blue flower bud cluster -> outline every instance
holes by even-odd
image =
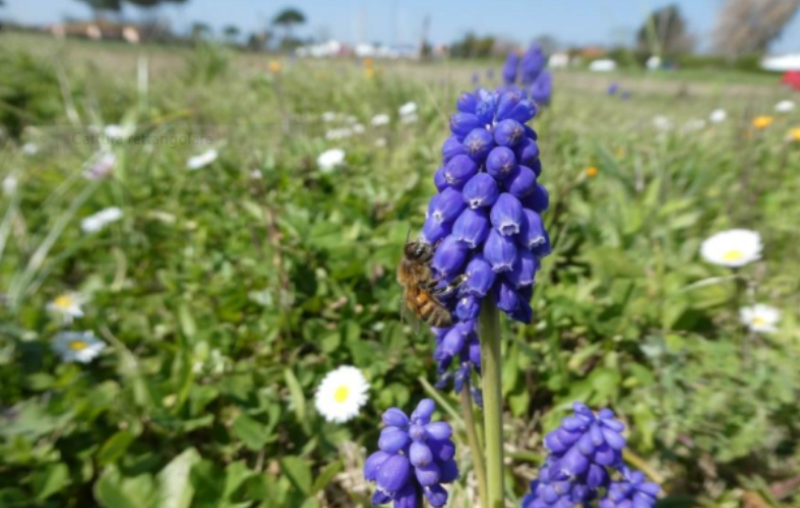
[[[456,291],[442,301],[451,311],[457,323],[446,329],[434,329],[437,345],[434,357],[438,362],[443,385],[450,379],[449,368],[456,362],[456,387],[457,391],[472,368],[480,370],[479,346],[475,326],[483,300],[491,296],[502,311],[517,321],[530,324],[532,318],[531,299],[534,280],[542,257],[550,253],[550,241],[540,216],[549,206],[548,192],[537,182],[542,170],[536,132],[525,124],[536,115],[536,105],[518,90],[492,91],[482,89],[472,93],[462,93],[457,102],[458,111],[450,120],[451,136],[442,145],[442,165],[433,177],[438,193],[430,200],[421,239],[437,247],[431,265],[434,273],[444,286],[456,280],[463,281]]]
[[[626,445],[626,440],[621,434],[625,426],[614,418],[614,413],[609,409],[604,409],[595,414],[585,405],[577,403],[573,405],[574,415],[564,419],[559,427],[546,436],[545,444],[550,452],[536,480],[531,483],[531,493],[523,499],[522,508],[572,508],[577,505],[587,506],[589,502],[602,496],[599,503],[600,508],[653,508],[660,488],[656,483],[646,482],[642,473],[629,470],[622,462],[622,451]],[[612,481],[612,475],[619,472],[622,477],[621,481]]]
[[[378,444],[379,449],[366,460],[364,468],[365,480],[378,483],[372,501],[376,505],[394,501],[394,508],[422,508],[422,495],[435,508],[444,507],[449,495],[441,484],[451,483],[459,476],[455,458],[455,445],[451,439],[452,429],[447,422],[432,422],[431,417],[436,405],[429,399],[423,399],[409,418],[401,409],[390,408],[383,414],[382,419],[386,426],[382,431]]]
[[[520,78],[522,88],[536,104],[541,105],[549,104],[552,94],[552,73],[546,69],[546,57],[540,45],[533,44],[520,59],[515,52],[510,53],[503,68],[504,81],[509,90],[515,83],[518,74]]]

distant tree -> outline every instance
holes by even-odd
[[[260,51],[264,50],[267,45],[272,37],[272,33],[268,31],[253,32],[248,38],[246,45],[247,49],[251,51]]]
[[[542,49],[545,55],[550,55],[554,53],[558,48],[558,42],[556,38],[550,35],[544,34],[535,38],[533,42],[539,45]]]
[[[719,12],[713,36],[714,47],[719,53],[732,57],[737,57],[750,54],[763,54],[774,40],[778,39],[786,26],[800,8],[800,0],[728,0]]]
[[[138,7],[148,8],[152,8],[159,7],[163,4],[172,3],[185,3],[187,0],[123,0],[128,3],[129,3]]]
[[[637,52],[645,55],[674,56],[691,52],[694,48],[695,42],[694,37],[688,33],[686,21],[677,5],[673,4],[656,10],[649,15],[644,24],[637,33]]]
[[[207,24],[203,22],[193,22],[191,30],[191,36],[193,40],[199,40],[208,38],[211,34],[211,27]]]
[[[122,0],[77,0],[80,2],[85,4],[92,9],[95,18],[99,17],[101,13],[105,12],[112,13],[119,13],[122,9]]]
[[[285,47],[291,46],[294,40],[293,33],[293,27],[297,25],[303,25],[306,21],[305,15],[297,9],[293,8],[287,8],[280,11],[273,20],[273,25],[284,28],[284,36],[280,46]]]
[[[466,34],[462,40],[454,42],[450,47],[450,55],[455,58],[486,58],[492,55],[496,40],[493,36],[479,37],[470,32]]]
[[[223,34],[226,39],[229,43],[235,43],[238,38],[240,34],[240,30],[237,26],[233,25],[226,25],[223,30]]]

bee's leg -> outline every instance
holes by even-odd
[[[441,288],[437,288],[431,291],[433,295],[440,296],[448,296],[455,292],[467,279],[468,277],[465,273],[453,279],[447,286]]]

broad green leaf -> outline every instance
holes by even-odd
[[[261,450],[267,442],[269,436],[266,427],[246,414],[242,413],[236,419],[232,427],[233,433],[250,449],[256,451]]]
[[[280,460],[281,469],[284,475],[288,478],[292,485],[306,495],[309,495],[311,491],[312,479],[311,467],[306,460],[295,456],[287,456]]]
[[[69,482],[69,471],[66,465],[62,463],[50,465],[43,469],[34,473],[32,480],[32,486],[37,501],[42,501],[63,489]]]
[[[99,465],[103,466],[116,461],[125,454],[128,448],[135,438],[135,435],[129,430],[125,429],[117,432],[107,439],[101,448],[97,455],[97,460]]]
[[[189,448],[172,460],[158,475],[158,508],[187,508],[190,506],[194,492],[189,477],[192,466],[200,461],[201,457],[194,448]]]

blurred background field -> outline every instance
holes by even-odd
[[[54,38],[40,33],[0,32],[0,294],[0,507],[343,507],[367,505],[370,492],[360,473],[364,458],[377,439],[380,414],[389,406],[405,407],[432,395],[463,441],[456,399],[448,390],[436,391],[431,337],[400,318],[401,292],[393,274],[408,232],[420,229],[456,98],[460,91],[500,85],[501,58],[424,60],[302,59],[283,53],[247,52],[209,39],[179,46]],[[614,409],[630,428],[628,461],[665,486],[661,506],[800,506],[800,259],[800,110],[775,105],[798,97],[773,74],[730,68],[647,72],[638,66],[600,74],[581,68],[555,69],[553,102],[534,119],[551,206],[545,218],[555,248],[536,283],[533,326],[503,325],[509,496],[520,499],[544,457],[542,439],[577,400]],[[357,419],[342,425],[326,422],[313,407],[314,392],[323,375],[342,364],[360,368],[370,384],[370,400]],[[759,231],[764,243],[763,259],[734,272],[705,262],[698,253],[703,239],[730,227]],[[90,331],[107,346],[91,364],[62,362],[50,343],[63,330]],[[782,311],[775,333],[751,332],[739,322],[741,306],[765,303]],[[469,457],[461,455],[462,478],[451,488],[451,507],[475,506]],[[83,315],[69,323],[51,310],[59,295],[80,296]],[[84,219],[113,206],[120,218],[92,229]],[[318,159],[328,149],[344,150],[344,162],[329,168]],[[416,106],[413,120],[397,111],[412,101]],[[709,119],[715,109],[727,112],[723,122]]]

